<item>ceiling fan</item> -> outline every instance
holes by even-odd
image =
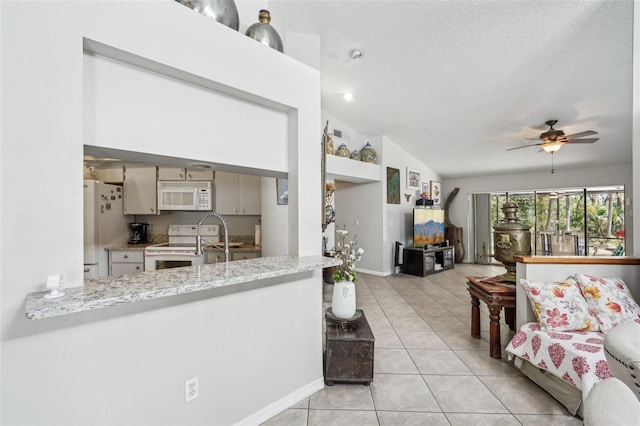
[[[582,138],[585,136],[589,136],[598,134],[596,131],[589,130],[569,135],[565,135],[563,130],[555,129],[553,127],[557,122],[557,120],[549,120],[545,122],[550,128],[546,131],[540,134],[539,138],[530,138],[527,140],[541,140],[541,142],[533,144],[507,149],[509,151],[532,146],[540,146],[543,151],[550,153],[557,152],[564,144],[583,143],[593,143],[599,140],[599,138]]]

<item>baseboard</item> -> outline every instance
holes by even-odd
[[[274,402],[248,417],[235,424],[238,425],[243,425],[252,426],[261,424],[271,418],[287,409],[307,397],[324,388],[324,377],[320,377],[312,382],[292,392],[279,400]]]
[[[355,268],[356,272],[359,272],[377,276],[387,276],[391,275],[391,271],[386,272],[370,270],[366,269],[359,268]]]

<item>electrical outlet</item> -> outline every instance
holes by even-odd
[[[185,381],[185,402],[188,402],[198,397],[199,395],[199,388],[198,377],[195,377]]]

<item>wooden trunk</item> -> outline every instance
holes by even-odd
[[[374,338],[363,311],[361,317],[352,323],[339,323],[327,318],[326,323],[326,347],[324,359],[325,383],[331,386],[334,382],[361,383],[368,385],[373,379],[374,349]]]

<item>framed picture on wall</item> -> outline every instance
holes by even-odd
[[[277,198],[277,205],[288,205],[288,179],[282,179],[276,178]]]
[[[407,174],[407,180],[406,185],[408,189],[420,189],[420,171],[408,167],[406,168]]]
[[[434,205],[440,205],[441,203],[441,183],[436,181],[430,181],[431,197],[434,203]]]
[[[387,204],[400,204],[400,170],[395,168],[387,167]]]
[[[429,197],[429,199],[431,199],[430,190],[430,186],[428,182],[422,182],[422,188],[421,193],[427,193]]]

